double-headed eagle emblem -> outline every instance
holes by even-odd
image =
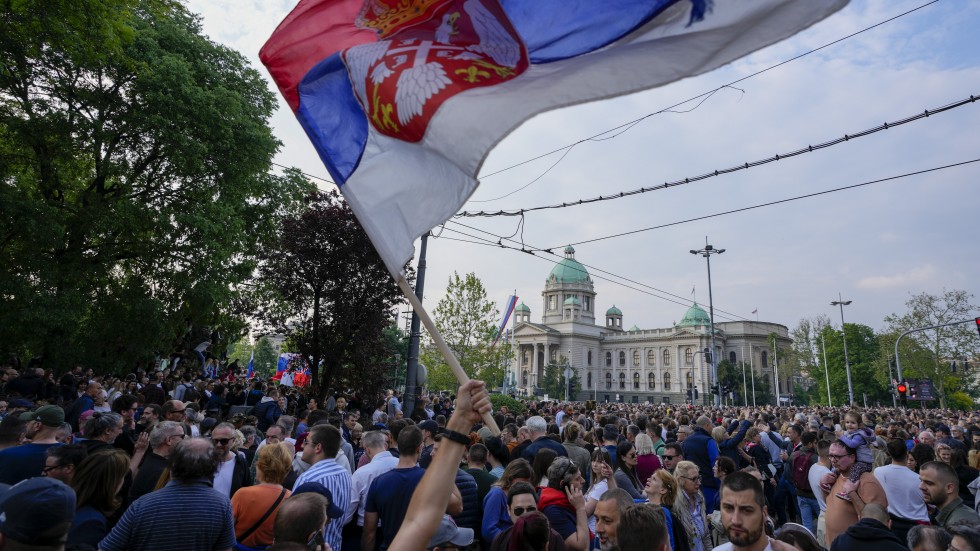
[[[520,38],[495,0],[368,0],[358,19],[359,26],[377,29],[381,41],[348,48],[342,53],[357,96],[376,131],[405,141],[416,142],[423,138],[429,121],[440,105],[452,96],[472,88],[496,85],[515,77],[528,67],[528,57]]]

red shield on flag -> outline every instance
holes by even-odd
[[[516,77],[528,68],[528,54],[518,35],[496,0],[413,0],[368,0],[357,21],[359,26],[376,30],[382,40],[344,50],[343,56],[357,95],[373,127],[380,133],[409,142],[421,141],[432,117],[444,101],[465,90],[496,85]]]

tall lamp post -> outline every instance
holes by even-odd
[[[707,244],[707,236],[705,248],[698,250],[690,250],[691,254],[703,256],[706,260],[707,264],[707,268],[709,292],[709,317],[711,337],[711,350],[710,363],[712,384],[718,384],[717,369],[717,363],[715,341],[715,334],[713,320],[713,303],[710,264],[710,256],[713,254],[720,254],[725,252],[725,249],[714,249],[711,244]],[[720,389],[719,393],[715,395],[714,402],[716,406],[720,406],[721,402]]]
[[[852,300],[844,301],[839,292],[839,300],[831,303],[832,306],[839,306],[840,310],[842,325],[842,334],[844,349],[845,363],[848,386],[849,404],[854,406],[854,394],[851,376],[846,340],[846,332],[844,322],[843,306],[852,304]]]

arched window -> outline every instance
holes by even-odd
[[[737,363],[737,357],[735,352],[731,351],[729,354],[729,362],[733,364],[733,365]]]
[[[655,390],[656,384],[656,380],[655,373],[651,372],[648,375],[648,390]]]
[[[619,376],[619,388],[621,389],[625,389],[626,387],[626,377],[625,373],[620,373]]]
[[[689,347],[685,349],[685,365],[688,366],[692,366],[693,364],[693,349]]]
[[[634,372],[633,377],[633,388],[638,390],[640,387],[640,375],[638,372]]]
[[[666,391],[670,391],[671,386],[670,375],[667,371],[663,375],[663,382],[664,390]]]
[[[606,365],[607,367],[611,367],[612,363],[612,357],[611,352],[607,351],[605,357],[606,361]]]
[[[663,366],[665,367],[669,367],[670,365],[670,353],[669,349],[665,349],[662,354],[663,358]]]
[[[768,368],[769,366],[769,359],[768,352],[764,350],[761,353],[761,362],[763,367]]]
[[[624,367],[626,364],[626,356],[624,351],[620,351],[618,357],[619,355],[619,366]]]
[[[656,362],[656,355],[654,349],[649,349],[647,355],[647,360],[648,366],[655,366]]]
[[[639,367],[640,363],[640,353],[638,350],[634,350],[632,356],[633,362],[633,366],[635,367]]]
[[[590,371],[587,375],[587,388],[591,389],[592,387],[592,374]]]
[[[592,366],[593,357],[591,348],[587,352],[587,364],[588,366]]]
[[[686,375],[687,388],[692,388],[693,386],[693,373],[689,370]]]
[[[606,373],[606,389],[611,389],[612,387],[612,377],[611,373]]]

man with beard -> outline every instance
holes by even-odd
[[[767,537],[765,533],[765,526],[768,515],[764,491],[761,482],[749,473],[739,471],[725,477],[722,483],[720,495],[722,522],[729,542],[714,548],[714,551],[795,551],[789,544]]]
[[[614,488],[603,493],[595,508],[596,526],[595,531],[600,543],[600,551],[619,551],[618,538],[617,533],[621,514],[625,509],[633,504],[633,498],[624,490],[620,488]]]

